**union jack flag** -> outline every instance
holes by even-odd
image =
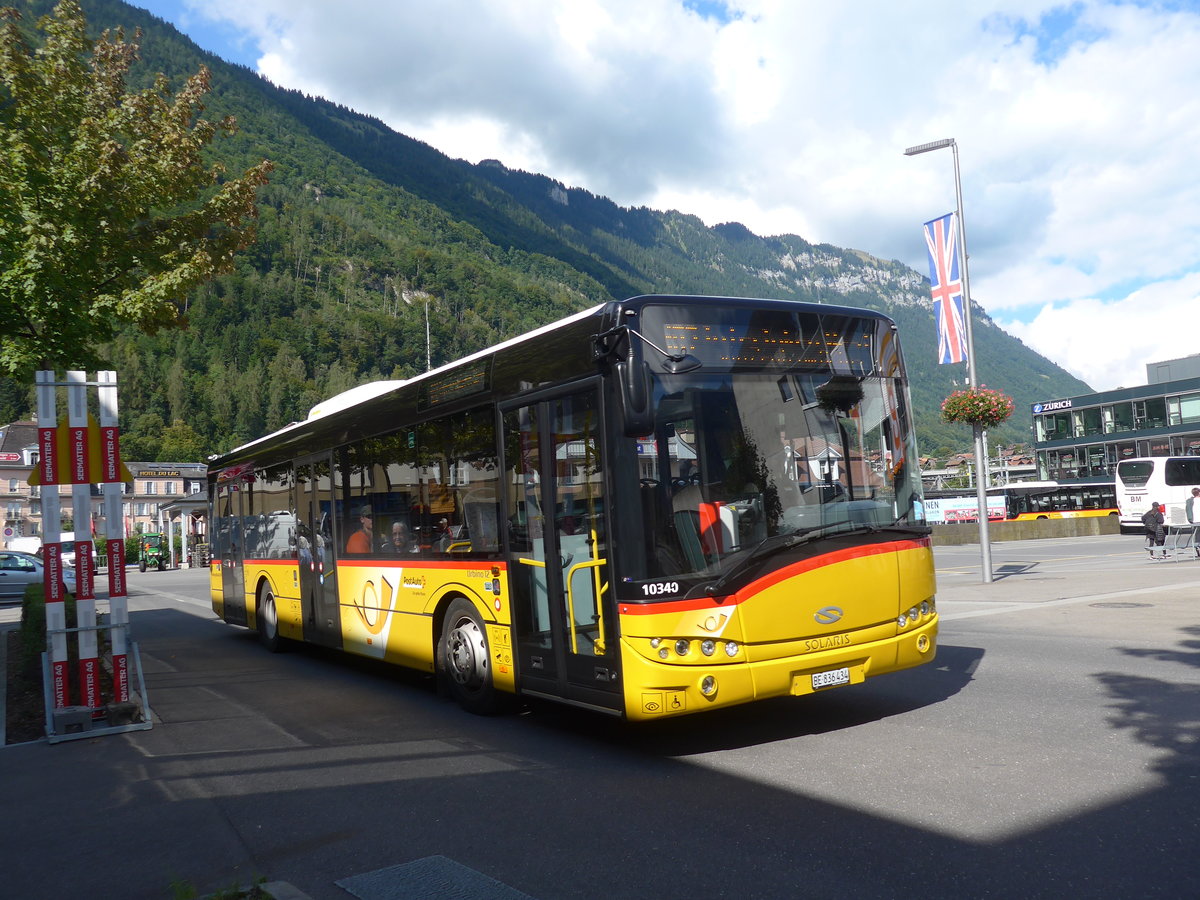
[[[931,291],[938,336],[938,356],[940,364],[965,362],[967,358],[967,344],[962,281],[959,266],[957,217],[955,213],[949,213],[940,218],[923,223],[929,258]]]

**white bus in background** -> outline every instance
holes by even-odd
[[[1165,507],[1164,518],[1167,525],[1186,524],[1185,505],[1193,487],[1200,487],[1200,456],[1172,457],[1138,457],[1117,462],[1115,483],[1122,530],[1142,530],[1141,516],[1149,509],[1152,502],[1158,502]]]

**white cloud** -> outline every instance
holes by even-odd
[[[1200,332],[1190,273],[1200,270],[1200,14],[1194,7],[1097,0],[993,0],[985,5],[939,0],[886,4],[857,0],[727,0],[722,21],[703,18],[676,0],[397,0],[391,3],[345,0],[333,15],[324,0],[187,0],[193,15],[240,23],[261,49],[259,69],[273,81],[351,106],[458,157],[493,158],[610,196],[616,203],[691,211],[711,224],[737,219],[761,234],[788,232],[906,262],[925,272],[920,223],[954,207],[953,162],[947,150],[904,159],[904,147],[948,136],[958,140],[974,298],[1012,325],[1090,333],[1093,327],[1124,335],[1136,370],[1157,344],[1135,342],[1146,321],[1139,297],[1155,296],[1154,315],[1171,334]],[[1098,387],[1112,382],[1064,349],[1075,339],[1040,342],[1027,330],[1028,342]],[[1125,367],[1122,384],[1144,378]]]
[[[1122,300],[1105,303],[1091,298],[1047,305],[1028,323],[996,319],[997,323],[1038,352],[1055,361],[1099,391],[1146,384],[1146,363],[1184,357],[1200,353],[1200,274],[1192,274],[1176,280],[1162,281],[1134,292]]]

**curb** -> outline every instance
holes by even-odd
[[[7,646],[8,640],[7,636],[11,628],[5,626],[0,628],[0,749],[7,745],[6,725],[7,713]]]
[[[238,895],[247,897],[264,895],[272,900],[312,900],[309,896],[289,883],[281,881],[274,881],[238,888]],[[230,895],[225,890],[212,894],[206,895],[200,900],[216,900]]]

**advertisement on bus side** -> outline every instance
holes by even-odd
[[[925,504],[926,519],[929,524],[974,523],[978,519],[978,504],[976,496],[963,496],[961,497],[926,499]],[[1006,519],[1005,501],[1003,496],[988,496],[987,501],[988,521],[998,521]]]

